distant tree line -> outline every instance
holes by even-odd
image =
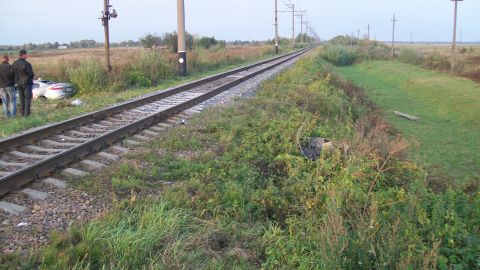
[[[167,47],[173,52],[178,52],[177,41],[178,36],[177,32],[170,32],[159,35],[156,33],[149,33],[139,38],[139,41],[130,40],[110,43],[112,47],[141,47],[156,50],[162,47]],[[69,48],[94,48],[103,47],[104,43],[89,39],[83,39],[85,40],[74,41],[67,43],[52,42],[42,43],[28,43],[21,45],[0,45],[0,52],[5,51],[9,52],[24,49],[32,51],[39,50],[48,50],[57,49],[62,46]],[[239,40],[227,42],[223,40],[219,40],[214,37],[195,37],[191,34],[187,32],[186,35],[186,44],[187,50],[191,50],[195,48],[200,48],[209,49],[213,47],[224,47],[228,44],[235,45],[249,45],[274,44],[274,40],[260,41],[247,41]],[[291,40],[287,38],[280,38],[280,45],[286,45],[291,43]]]
[[[151,49],[156,50],[161,47],[167,47],[173,52],[178,52],[178,46],[177,42],[178,36],[177,32],[170,32],[164,34],[161,36],[155,33],[149,33],[139,39],[139,41],[142,47]],[[191,50],[195,48],[202,48],[209,49],[215,46],[224,47],[227,43],[223,40],[218,40],[213,37],[206,37],[196,38],[191,34],[187,32],[185,37],[187,50]]]

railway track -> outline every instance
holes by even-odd
[[[116,159],[116,155],[102,151],[121,141],[134,145],[157,135],[168,125],[161,122],[221,93],[226,90],[303,54],[310,49],[300,51],[230,71],[158,92],[106,109],[86,114],[82,116],[5,139],[0,141],[0,196],[3,196],[42,178],[49,177],[53,172],[57,172],[72,163],[81,161],[85,166],[93,168],[101,168],[104,164],[97,160],[85,159],[93,154],[106,160]],[[70,168],[65,172],[74,175],[83,173]],[[24,189],[23,192],[34,196],[38,195],[34,190]],[[56,185],[63,185],[57,181],[46,178],[50,183]],[[114,146],[114,151],[123,152],[125,148]]]

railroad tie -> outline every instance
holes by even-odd
[[[45,192],[35,190],[27,188],[19,192],[28,195],[31,199],[38,200],[44,200],[49,197],[49,194]]]
[[[53,178],[47,178],[42,181],[42,182],[46,183],[54,187],[62,189],[64,189],[69,185],[64,181]]]
[[[105,165],[99,162],[94,161],[86,159],[80,162],[81,164],[91,170],[99,170],[106,166]]]
[[[63,149],[49,149],[33,145],[28,145],[24,147],[32,151],[39,152],[51,153],[52,154],[58,153],[63,151]]]
[[[68,168],[62,171],[62,175],[64,175],[68,177],[79,178],[81,178],[87,176],[88,174],[87,172],[72,168]]]
[[[144,136],[138,135],[134,135],[133,138],[136,139],[140,140],[141,141],[148,141],[151,139],[149,138]]]
[[[151,137],[156,137],[160,135],[158,132],[156,132],[148,130],[144,130],[143,133],[144,134]]]
[[[78,143],[72,143],[62,142],[58,142],[51,140],[47,140],[49,139],[41,141],[48,146],[57,147],[74,147],[78,145]]]
[[[49,155],[39,155],[28,153],[21,152],[17,151],[13,151],[9,153],[13,156],[15,156],[20,158],[35,159],[45,159],[49,157]]]
[[[24,167],[28,165],[24,163],[8,162],[7,162],[0,160],[0,167]]]
[[[127,148],[115,145],[113,146],[110,147],[110,149],[115,153],[122,154],[126,154],[131,151]]]
[[[73,137],[62,135],[60,135],[57,137],[63,141],[65,140],[66,141],[86,142],[92,140],[89,138],[83,138]]]
[[[0,201],[0,209],[10,214],[15,215],[19,214],[25,211],[26,209],[25,207],[11,203],[4,201]]]
[[[157,127],[158,126],[153,126],[151,127],[150,128],[150,129],[156,132],[161,132],[165,130],[165,128]]]
[[[117,155],[112,154],[105,152],[99,152],[97,155],[98,158],[103,159],[110,161],[115,161],[119,159],[120,157]]]
[[[140,142],[132,140],[126,140],[125,143],[127,146],[137,146],[141,144]]]

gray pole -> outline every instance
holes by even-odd
[[[392,46],[391,54],[392,60],[395,56],[394,46],[395,34],[395,23],[399,20],[396,20],[396,17],[394,12],[394,16],[392,20],[393,24],[392,39],[392,43],[391,47]]]
[[[307,20],[306,23],[306,43],[309,44],[310,42],[309,32],[309,28],[308,26],[309,22]]]
[[[187,74],[187,55],[186,51],[185,30],[185,15],[184,0],[177,0],[177,11],[178,33],[178,55],[179,71],[179,75],[182,76],[186,76]]]
[[[360,30],[358,27],[357,32],[357,39],[359,42],[360,38]]]
[[[301,21],[300,24],[301,25],[300,44],[303,44],[303,14],[300,14],[299,16]]]
[[[452,52],[452,56],[451,71],[453,71],[455,70],[456,60],[456,33],[457,17],[457,13],[458,1],[464,1],[462,0],[450,0],[455,2],[454,15],[454,29],[453,33]]]
[[[294,49],[295,45],[295,4],[292,4],[292,46]]]
[[[104,14],[102,18],[102,23],[104,27],[105,41],[105,46],[104,44],[105,50],[105,59],[106,69],[108,73],[112,70],[110,58],[110,54],[109,33],[109,0],[104,0]]]
[[[275,0],[275,53],[278,54],[279,52],[279,45],[278,28],[278,5],[277,0]]]
[[[371,28],[369,24],[367,26],[367,40],[370,40],[370,28]]]

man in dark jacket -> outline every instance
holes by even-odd
[[[0,96],[2,103],[2,107],[4,115],[7,119],[10,117],[15,117],[16,113],[16,92],[14,84],[15,84],[14,79],[14,74],[12,66],[8,63],[9,59],[8,55],[4,55],[1,57],[0,72]]]
[[[22,116],[30,116],[30,111],[32,95],[32,91],[33,81],[34,75],[32,65],[26,61],[27,57],[27,52],[24,50],[20,50],[19,55],[19,59],[14,62],[12,66],[15,74],[15,82],[17,83],[18,93],[19,91],[20,108]]]

